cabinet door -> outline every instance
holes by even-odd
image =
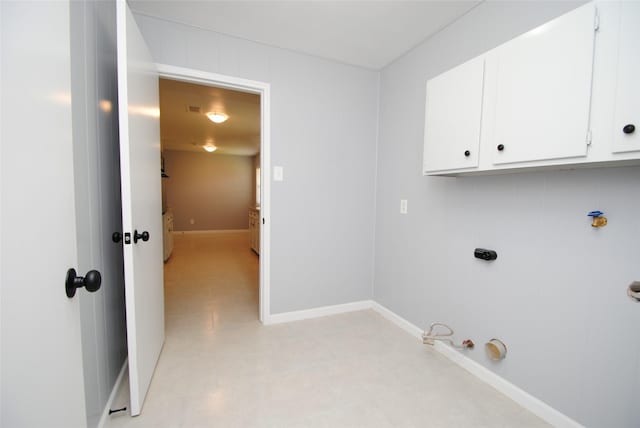
[[[436,171],[473,168],[478,166],[478,153],[479,149],[484,73],[484,57],[478,57],[438,76],[428,81],[426,90],[425,129],[424,154],[423,165],[425,173]]]
[[[486,144],[492,144],[493,162],[497,164],[577,157],[585,156],[587,152],[595,29],[595,6],[591,3],[574,10],[502,45],[494,50],[489,60],[496,61],[495,68],[495,108],[493,136]]]
[[[614,118],[613,151],[615,153],[634,151],[640,150],[640,110],[640,52],[638,46],[640,39],[640,2],[621,2],[618,58],[617,65],[616,100]]]

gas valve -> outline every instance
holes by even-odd
[[[591,226],[597,228],[607,225],[607,218],[603,216],[604,213],[600,211],[596,210],[597,211],[592,211],[587,214],[588,216],[592,217],[592,222]]]

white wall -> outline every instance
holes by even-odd
[[[253,197],[255,184],[254,157],[230,155],[220,155],[216,153],[166,150],[162,153],[165,160],[165,171],[170,176],[162,181],[167,200],[168,208],[173,214],[174,231],[215,230],[236,230],[249,228],[249,207],[255,204]]]
[[[640,324],[640,307],[625,296],[627,284],[640,277],[640,167],[511,174],[498,176],[454,178],[422,177],[421,172],[426,80],[576,6],[568,2],[486,2],[381,72],[374,299],[415,324],[423,327],[434,321],[448,322],[456,331],[457,339],[472,338],[479,346],[468,356],[586,426],[639,427],[637,405],[640,381],[640,343],[637,328]],[[481,345],[494,336],[503,340],[508,347],[508,357],[498,364],[488,360]],[[610,224],[601,230],[591,228],[586,212],[597,209],[605,211]],[[472,258],[475,246],[495,249],[500,256],[491,264]],[[399,199],[409,199],[409,215],[399,215]]]
[[[271,84],[272,165],[284,166],[285,181],[273,183],[271,193],[271,313],[278,313],[349,302],[370,298],[372,292],[375,158],[378,73],[312,57],[154,18],[135,15],[156,62],[267,82]]]

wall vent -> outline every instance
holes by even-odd
[[[199,106],[193,106],[190,105],[186,106],[186,111],[192,113],[201,113],[201,107]]]

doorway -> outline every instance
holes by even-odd
[[[251,158],[251,200],[252,206],[246,206],[244,218],[249,224],[247,251],[251,248],[255,253],[259,254],[258,319],[265,324],[269,322],[270,315],[269,304],[269,259],[270,226],[269,222],[270,206],[269,180],[270,172],[270,143],[269,84],[194,70],[158,64],[160,78],[180,84],[195,84],[217,89],[221,91],[232,91],[240,97],[257,97],[259,105],[259,137],[254,141],[245,141],[246,144],[232,148],[228,145],[225,150],[223,141],[216,141],[216,137],[203,135],[199,141],[189,141],[195,151],[203,153],[211,148],[215,151],[226,152],[231,155],[241,153]],[[216,107],[186,105],[179,108],[196,110],[199,106],[203,110],[192,114],[225,113],[224,111],[214,111]],[[189,216],[180,220],[189,222],[192,230],[198,230],[196,223],[198,219]],[[165,160],[165,169],[164,174],[170,176],[162,180],[171,180],[172,173]],[[233,240],[232,233],[221,240],[229,239]],[[224,228],[234,230],[228,223]],[[252,153],[251,144],[255,147]],[[175,226],[176,220],[174,216],[173,221]],[[247,212],[246,208],[253,208]],[[165,204],[163,200],[163,212]]]

